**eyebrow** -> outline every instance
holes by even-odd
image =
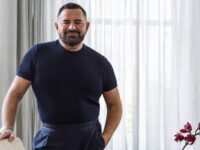
[[[70,19],[67,19],[59,17],[58,16],[57,20],[64,21],[70,21]],[[75,21],[85,21],[83,20],[87,21],[87,19],[85,17],[81,19],[75,19]]]
[[[76,22],[84,22],[84,20],[80,19],[76,19],[72,21]],[[66,19],[62,20],[59,21],[63,22],[70,22],[72,20]]]

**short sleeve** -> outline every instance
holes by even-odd
[[[32,48],[28,50],[26,54],[24,56],[16,73],[16,75],[17,75],[28,80],[33,81],[35,72],[35,53],[37,48],[38,47],[34,46]]]
[[[115,74],[112,66],[108,60],[106,58],[105,60],[103,72],[103,92],[109,91],[113,89],[117,86],[117,82]]]

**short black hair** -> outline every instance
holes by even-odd
[[[86,12],[83,7],[82,7],[79,5],[75,3],[68,3],[64,5],[59,9],[59,11],[57,17],[59,16],[64,9],[81,9],[81,10],[86,18],[87,18],[87,16]]]

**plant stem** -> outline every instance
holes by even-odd
[[[182,149],[182,150],[186,149],[185,148],[189,143],[187,141]]]
[[[198,127],[195,132],[195,136],[199,134],[199,131],[198,133],[196,132],[200,129]]]

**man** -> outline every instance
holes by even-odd
[[[27,89],[31,85],[36,96],[38,105],[39,114],[43,124],[33,141],[33,149],[38,150],[103,150],[108,143],[117,127],[120,121],[122,113],[122,109],[120,97],[118,92],[116,79],[111,65],[105,57],[88,47],[82,42],[90,24],[87,21],[87,16],[85,11],[80,5],[73,3],[69,3],[62,6],[59,10],[55,27],[59,36],[59,40],[35,45],[27,52],[23,59],[12,84],[4,100],[2,112],[2,121],[3,125],[0,131],[0,140],[7,138],[11,142],[15,137],[13,130],[17,108],[19,103]],[[98,120],[99,112],[99,97],[103,94],[107,107],[107,117],[105,127],[102,133],[101,126]]]

